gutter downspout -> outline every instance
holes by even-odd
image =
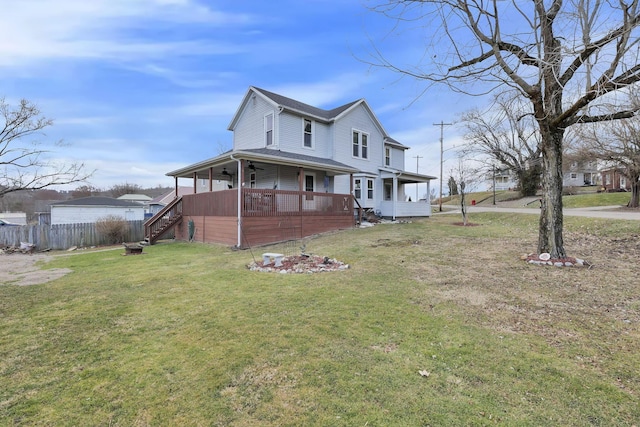
[[[231,154],[229,159],[237,161],[237,188],[237,244],[237,248],[240,248],[242,243],[241,238],[242,234],[242,223],[241,200],[241,195],[242,189],[240,179],[241,181],[241,160],[235,158],[233,154]]]

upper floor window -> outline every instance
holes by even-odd
[[[264,121],[265,137],[265,145],[268,146],[272,145],[274,141],[273,140],[273,123],[274,119],[273,112],[269,114],[265,115]]]
[[[385,147],[385,166],[391,166],[391,148],[389,147]]]
[[[355,131],[355,129],[352,133],[352,153],[353,157],[360,157],[364,159],[368,159],[368,134],[364,133],[360,131]]]
[[[304,147],[308,148],[312,148],[313,146],[312,120],[304,119],[304,139],[303,143]]]

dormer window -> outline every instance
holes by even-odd
[[[312,125],[312,121],[307,119],[304,119],[303,124],[304,127],[303,132],[304,133],[303,146],[306,148],[313,148],[313,135],[312,131],[313,127]]]
[[[274,119],[273,112],[269,114],[265,115],[264,119],[265,139],[265,144],[266,146],[270,146],[274,144],[273,137],[273,123]]]

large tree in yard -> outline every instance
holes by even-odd
[[[375,64],[428,82],[443,83],[458,91],[475,94],[485,93],[493,88],[508,86],[517,89],[522,97],[530,102],[541,138],[542,178],[543,197],[539,228],[538,251],[550,253],[553,258],[566,257],[563,239],[562,190],[562,168],[563,136],[569,126],[633,117],[636,109],[623,107],[610,111],[602,106],[617,105],[617,94],[640,81],[639,47],[640,23],[639,0],[510,0],[393,0],[373,8],[393,17],[395,34],[403,34],[400,29],[403,25],[425,32],[426,48],[413,66],[398,65],[403,60],[386,55],[383,47],[377,47]]]
[[[85,172],[84,164],[73,162],[57,162],[51,158],[54,147],[60,149],[61,145],[58,141],[50,145],[37,139],[38,136],[42,136],[45,129],[52,125],[52,121],[42,116],[38,108],[28,100],[21,100],[17,106],[13,106],[6,102],[4,98],[0,98],[0,196],[22,190],[37,190],[56,185],[62,185],[86,181],[91,174]]]

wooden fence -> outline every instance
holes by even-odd
[[[0,227],[0,247],[7,246],[19,247],[20,242],[25,242],[35,244],[36,250],[51,249],[57,250],[62,249],[67,249],[73,246],[83,247],[103,245],[112,243],[102,236],[97,232],[95,223],[78,224],[40,225],[12,226],[4,226]],[[128,233],[125,237],[124,242],[136,242],[144,239],[144,230],[143,221],[129,221],[129,228]]]

